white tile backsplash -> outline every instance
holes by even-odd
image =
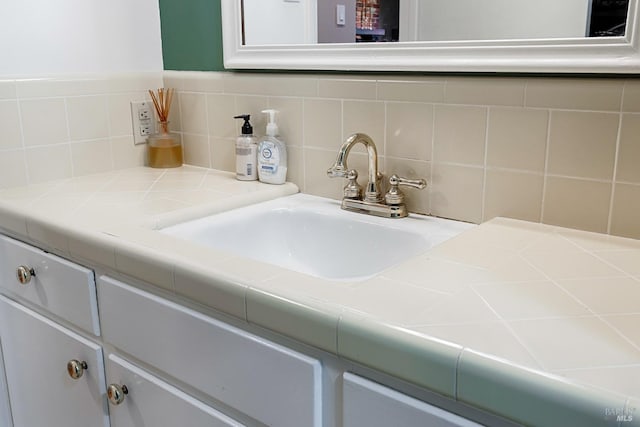
[[[41,182],[51,179],[63,178],[144,165],[144,145],[134,147],[129,102],[133,100],[149,100],[147,90],[163,86],[162,73],[134,73],[130,74],[64,76],[0,80],[0,189]]]
[[[103,95],[93,96],[71,97],[66,100],[67,115],[70,137],[72,141],[97,139],[109,137],[109,124],[107,106],[107,97]]]
[[[5,99],[16,99],[16,85],[14,80],[0,80],[0,100]]]
[[[251,114],[256,135],[264,134],[265,120],[260,110],[270,107],[282,110],[279,120],[282,136],[291,149],[289,178],[306,193],[340,198],[342,182],[326,178],[325,172],[346,136],[354,131],[370,133],[379,148],[381,170],[386,174],[423,172],[430,185],[424,192],[408,191],[409,206],[415,211],[475,222],[485,221],[495,216],[505,216],[640,238],[635,219],[639,211],[633,195],[640,194],[640,182],[633,166],[640,163],[640,137],[634,131],[640,121],[640,83],[628,78],[473,77],[454,76],[311,74],[191,72],[168,71],[163,73],[149,73],[0,80],[0,189],[145,164],[145,145],[133,146],[129,101],[149,99],[147,90],[164,86],[177,88],[170,127],[183,135],[186,163],[234,171],[234,139],[242,124],[231,116],[243,113]],[[358,146],[350,157],[350,167],[365,168],[366,158]]]
[[[22,139],[18,104],[16,100],[0,100],[0,149],[14,149],[22,146]]]
[[[27,173],[28,173],[29,183],[39,183],[51,180],[66,178],[73,176],[73,170],[71,160],[70,144],[55,144],[57,145],[44,146],[26,149]]]
[[[44,98],[42,99],[32,99],[20,101],[20,109],[24,142],[26,147],[60,144],[68,141],[69,139],[65,100],[64,98]]]
[[[107,138],[75,143],[70,144],[71,152],[71,156],[73,168],[73,175],[76,176],[110,171],[114,169],[113,157],[113,153],[110,140]]]
[[[25,158],[25,150],[21,149],[16,150],[4,150],[0,151],[0,188],[6,188],[25,185],[28,183]]]
[[[188,135],[192,162],[233,171],[233,141],[241,126],[230,118],[233,114],[251,113],[255,134],[264,134],[264,119],[259,111],[267,106],[283,110],[278,119],[282,137],[295,154],[290,159],[290,179],[306,193],[339,198],[343,182],[326,178],[326,169],[333,161],[344,138],[353,132],[367,132],[376,142],[383,174],[423,172],[430,185],[425,191],[406,191],[411,211],[480,223],[497,215],[640,238],[635,221],[639,203],[629,203],[630,194],[640,193],[640,180],[635,180],[634,165],[640,164],[640,138],[634,130],[640,115],[640,83],[626,78],[444,76],[335,74],[215,73],[165,72],[165,81],[178,88],[185,101],[182,110],[183,127],[174,127]],[[348,165],[359,170],[361,185],[364,181],[366,162],[363,148],[354,147]],[[207,132],[211,159],[205,160],[205,136]],[[617,185],[619,195],[611,191]]]

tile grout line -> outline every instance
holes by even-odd
[[[69,151],[69,158],[71,169],[71,177],[75,177],[75,171],[73,159],[73,154],[71,148],[71,138],[70,125],[69,114],[68,101],[67,96],[63,98],[64,105],[66,125],[67,139],[66,144]]]
[[[640,344],[635,342],[629,338],[621,331],[607,320],[604,316],[596,314],[596,317],[600,320],[616,333],[618,336],[622,338],[634,348],[640,352]]]
[[[486,220],[485,216],[486,210],[486,205],[488,169],[489,138],[491,112],[491,108],[487,106],[485,109],[486,114],[485,117],[485,127],[483,165],[483,172],[482,193],[480,219],[480,223]]]
[[[147,198],[153,191],[154,186],[167,174],[167,170],[165,168],[144,192],[144,195],[142,196],[140,200],[143,201],[147,199]]]
[[[620,102],[620,109],[618,121],[618,126],[615,150],[612,177],[610,200],[607,225],[607,234],[611,234],[613,219],[613,212],[614,206],[617,175],[620,153],[620,149],[623,127],[622,127],[624,115],[622,111],[626,87],[626,81],[623,86],[621,99]]]
[[[207,133],[207,149],[208,159],[207,163],[209,168],[213,168],[213,155],[215,154],[213,150],[212,143],[211,128],[209,118],[209,95],[205,93],[203,95],[204,99],[205,109],[206,135]],[[185,144],[182,140],[182,144],[183,156],[185,149]],[[180,111],[181,118],[182,120],[182,111]],[[203,176],[203,180],[201,183],[205,181]]]
[[[85,206],[92,200],[96,199],[96,194],[101,192],[101,190],[105,189],[117,179],[120,174],[112,170],[112,171],[105,173],[113,173],[112,177],[101,184],[97,190],[91,192],[89,196],[77,206],[74,213],[79,211]]]
[[[459,401],[458,391],[459,387],[460,366],[461,366],[463,354],[466,347],[462,347],[456,359],[455,372],[453,390],[454,400]]]
[[[383,166],[378,165],[379,172],[384,171],[388,174],[390,173],[387,166],[387,151],[388,149],[387,145],[388,117],[389,109],[388,105],[388,101],[383,101],[383,108],[384,112],[383,113],[384,117],[383,126],[383,152],[382,156],[383,160]],[[383,190],[386,182],[382,181],[380,190]],[[376,84],[376,93],[378,88]]]
[[[431,115],[430,119],[431,123],[431,139],[429,161],[430,166],[429,179],[428,197],[429,211],[429,215],[432,215],[434,206],[433,205],[433,191],[430,190],[433,188],[434,172],[434,165],[435,141],[436,129],[435,131],[436,121],[435,117],[436,115],[436,109],[435,105],[431,105]]]
[[[596,312],[579,298],[570,292],[544,272],[534,265],[528,260],[521,256],[524,262],[537,271],[576,302],[584,307],[594,317],[604,323],[608,328],[638,351],[640,351],[640,344],[635,343],[624,334],[616,328],[600,314]],[[579,248],[587,253],[590,253],[582,248]],[[618,271],[623,271],[617,268],[616,268]]]
[[[308,107],[306,98],[303,98],[301,102],[302,104],[302,121],[301,125],[302,139],[300,142],[299,148],[301,152],[300,159],[301,157],[301,163],[300,167],[298,171],[302,175],[298,178],[301,180],[301,185],[298,191],[305,192],[307,187],[307,180],[306,161],[307,157],[306,152],[306,146],[305,144],[307,132],[306,125],[305,126],[306,121],[307,107]]]
[[[511,335],[524,349],[534,361],[540,367],[546,371],[551,370],[545,366],[533,352],[520,336],[518,335],[508,322],[510,322],[502,317],[484,297],[477,292],[473,285],[468,286],[474,294],[480,298],[483,302],[494,314],[499,320],[501,325],[505,327]]]
[[[588,250],[572,240],[567,236],[560,233],[556,233],[556,235],[585,253],[592,256],[609,267],[621,273],[625,277],[630,278],[634,278],[636,277],[626,271],[605,259],[597,255],[595,251]]]
[[[111,104],[110,94],[101,95],[105,97],[104,104],[106,110],[107,138],[109,144],[109,148],[111,159],[110,170],[115,170],[116,161],[115,160],[115,156],[114,145],[112,141],[112,127],[111,112],[110,108]]]
[[[555,369],[554,372],[573,372],[588,371],[594,369],[603,369],[626,368],[640,368],[640,363],[633,363],[629,364],[604,365],[595,367],[575,368],[567,368]]]
[[[598,315],[588,314],[564,315],[544,316],[515,318],[490,320],[488,321],[482,321],[479,323],[492,324],[501,324],[505,322],[528,322],[535,321],[556,320],[579,319],[592,319]],[[477,325],[479,321],[463,321],[459,322],[446,322],[428,323],[424,322],[403,324],[401,326],[409,328],[417,328],[445,326],[462,326]],[[630,313],[614,313],[606,314],[606,316],[612,315],[619,316],[631,316],[640,315],[640,312],[632,312]],[[519,284],[513,284],[516,286]]]
[[[23,156],[23,162],[25,170],[26,185],[29,185],[31,182],[30,173],[27,158],[27,149],[25,141],[24,128],[24,124],[22,110],[22,100],[18,98],[17,93],[17,84],[16,87],[16,105],[18,113],[18,119],[20,130],[21,147]]]
[[[547,110],[547,131],[545,149],[545,161],[543,171],[543,179],[542,198],[540,208],[540,222],[544,224],[545,202],[546,198],[548,189],[548,179],[549,175],[548,173],[550,153],[551,139],[551,133],[552,121],[553,115],[551,110]]]

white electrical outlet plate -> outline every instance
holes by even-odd
[[[149,101],[131,101],[131,112],[133,132],[134,142],[135,145],[147,143],[147,136],[153,133],[155,129],[154,124],[153,104]]]

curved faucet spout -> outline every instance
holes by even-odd
[[[347,161],[348,154],[356,143],[361,143],[366,147],[368,156],[368,182],[365,193],[365,201],[374,203],[383,200],[378,185],[378,160],[377,149],[374,142],[368,135],[360,133],[355,133],[347,138],[341,147],[338,154],[336,161],[332,167],[327,170],[328,177],[341,177],[346,178],[348,170]]]

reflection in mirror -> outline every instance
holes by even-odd
[[[243,19],[243,46],[369,42],[495,40],[548,39],[624,36],[630,0],[487,0],[483,1],[471,0],[241,0]]]
[[[362,71],[519,73],[612,73],[637,74],[640,69],[640,0],[398,0],[398,43],[354,43],[356,15],[356,4],[347,8],[347,0],[221,0],[224,65],[228,69],[335,70]],[[580,13],[572,12],[565,15],[582,17],[573,31],[580,36],[569,36],[565,33],[548,33],[550,27],[564,31],[573,26],[567,23],[551,25],[565,4],[583,5]],[[243,18],[242,2],[248,14],[251,2],[289,7],[289,13],[301,7],[296,26],[289,20],[279,20],[285,12],[271,13],[275,9],[269,6],[258,16]],[[439,9],[432,27],[423,26],[421,11],[432,1],[442,5],[465,4],[470,7],[464,7],[446,16]],[[453,32],[443,40],[420,40],[421,34],[439,26],[446,29],[459,27],[467,33]],[[499,29],[506,23],[512,27],[527,28],[524,24],[513,25],[519,19],[532,22],[529,31],[548,31],[544,33],[530,32],[520,36]],[[271,40],[270,30],[277,29],[276,33],[288,33],[295,26],[299,35],[288,35],[282,40]],[[493,17],[482,15],[489,8],[474,9],[471,5],[504,5],[493,12]],[[461,26],[455,20],[470,10],[476,15],[472,21]],[[525,13],[518,17],[506,16],[511,4],[518,4]],[[327,38],[343,36],[337,29],[348,27],[350,33],[348,42]],[[385,26],[385,40],[395,40],[393,27],[389,31]],[[378,22],[383,22],[384,3],[379,2]],[[467,34],[474,27],[482,32],[475,36]],[[542,17],[537,21],[532,20],[535,11]],[[252,23],[256,21],[263,26],[254,28]],[[345,5],[343,20],[339,10]],[[326,32],[320,22],[328,22]]]
[[[629,0],[592,0],[592,5],[590,18],[589,37],[609,37],[624,36],[626,27],[627,18],[629,7]]]

